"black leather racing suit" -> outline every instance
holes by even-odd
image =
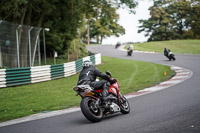
[[[102,93],[103,97],[106,97],[108,95],[108,91],[110,84],[110,83],[114,83],[116,81],[111,80],[107,75],[102,73],[97,69],[91,66],[84,66],[81,72],[80,71],[79,79],[77,85],[83,85],[87,84],[91,86],[89,87],[95,88],[93,89],[97,90],[102,88],[103,89]],[[101,81],[96,81],[96,77],[99,77],[105,80],[99,80]],[[107,81],[109,81],[108,83]],[[106,81],[107,80],[106,82],[105,79]]]
[[[164,49],[164,54],[166,57],[170,57],[168,55],[170,51],[169,49],[165,48]]]

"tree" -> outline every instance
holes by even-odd
[[[118,16],[116,13],[116,7],[121,7],[128,8],[132,13],[137,3],[135,0],[51,0],[53,1],[45,0],[9,0],[11,1],[4,0],[0,0],[0,19],[1,19],[16,23],[23,25],[29,25],[37,27],[50,28],[50,32],[47,34],[46,38],[47,50],[51,51],[55,50],[62,54],[69,48],[72,41],[77,38],[82,31],[87,25],[91,25],[91,38],[97,37],[101,41],[104,37],[113,35],[118,36],[124,33],[123,27],[117,24]],[[20,31],[19,29],[19,34],[24,34]],[[22,43],[28,43],[26,40]]]
[[[103,39],[103,38],[113,36],[111,35],[115,36],[120,37],[118,36],[125,33],[125,29],[117,23],[119,18],[119,16],[116,12],[117,8],[112,6],[112,5],[108,3],[103,3],[105,4],[101,4],[100,8],[98,8],[99,11],[97,12],[95,16],[91,21],[90,25],[91,29],[91,38],[96,38],[97,42],[98,43],[102,43]]]
[[[191,29],[193,33],[194,38],[200,39],[200,0],[193,0],[192,3],[192,12],[191,10],[192,18],[191,25]]]
[[[147,20],[139,20],[140,23],[142,23],[144,24],[139,27],[140,29],[138,31],[139,33],[144,31],[146,32],[145,36],[149,36],[150,34],[150,37],[148,41],[168,40],[171,36],[171,27],[170,22],[172,21],[169,14],[159,5],[160,3],[155,2],[153,7],[150,7],[150,12],[151,18],[150,18]]]
[[[198,11],[199,1],[197,0],[190,1],[186,0],[163,0],[165,1],[159,0],[154,0],[154,5],[149,9],[150,11],[151,16],[152,17],[147,20],[142,20],[138,21],[142,24],[139,28],[138,33],[142,32],[146,32],[146,36],[150,36],[149,37],[148,41],[166,40],[177,39],[192,38],[196,38],[198,37],[194,37],[199,33],[194,29],[198,29],[199,19],[198,14],[199,16]],[[196,28],[191,28],[194,27]]]
[[[77,29],[78,28],[80,27],[84,12],[83,6],[84,0],[56,0],[52,1],[44,0],[23,0],[17,1],[13,0],[9,1],[4,0],[0,2],[0,6],[2,10],[0,12],[0,18],[6,20],[23,25],[29,25],[37,27],[43,27],[43,28],[47,27],[51,29],[51,30],[46,37],[47,41],[47,49],[51,50],[52,51],[54,49],[58,51],[63,53],[65,51],[62,49],[66,49],[70,43],[68,43],[78,36]]]

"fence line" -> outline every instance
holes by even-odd
[[[28,26],[26,25],[22,25],[10,22],[4,20],[0,20],[0,67],[12,68],[29,67],[36,66],[40,65],[41,61],[40,41],[40,32],[42,29],[44,33],[44,28]],[[44,35],[43,38],[44,40]]]
[[[0,88],[6,87],[15,86],[33,83],[41,82],[50,80],[60,78],[71,76],[76,74],[81,71],[83,62],[86,60],[90,60],[94,64],[96,65],[101,64],[101,54],[97,54],[89,56],[77,60],[75,61],[62,64],[52,65],[38,66],[22,68],[14,68],[4,69],[0,69]]]

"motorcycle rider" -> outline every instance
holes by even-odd
[[[164,49],[164,54],[171,62],[172,58],[175,62],[176,58],[175,60],[175,56],[169,49],[165,48]]]
[[[131,56],[133,51],[133,45],[130,45],[128,49],[127,54],[129,56]]]
[[[133,45],[130,45],[128,49],[129,51],[132,50],[133,50]]]
[[[164,54],[167,58],[169,55],[170,50],[166,48],[164,48]]]
[[[122,44],[119,42],[118,41],[115,47],[116,48],[117,48]]]
[[[116,79],[112,79],[107,75],[102,73],[97,69],[93,67],[93,63],[88,60],[85,60],[83,64],[83,68],[81,72],[80,71],[79,79],[77,85],[88,85],[93,88],[95,89],[93,90],[103,89],[102,94],[101,92],[103,101],[106,101],[108,98],[108,90],[110,86],[110,82],[112,84],[116,82]],[[96,78],[99,77],[103,79],[105,80],[96,81]]]

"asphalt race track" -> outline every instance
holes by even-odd
[[[175,61],[169,61],[161,54],[153,53],[133,53],[132,57],[127,57],[126,51],[120,51],[115,49],[114,46],[102,46],[92,46],[88,47],[88,50],[97,53],[102,53],[103,56],[107,56],[133,60],[138,60],[148,62],[152,62],[160,64],[169,65],[173,65],[182,67],[190,70],[194,73],[191,78],[179,84],[175,85],[163,90],[133,98],[129,99],[130,104],[131,108],[131,112],[127,115],[123,115],[119,113],[105,118],[99,123],[91,123],[84,117],[80,111],[37,120],[22,123],[6,126],[0,127],[0,133],[200,133],[200,55],[175,55],[177,60]]]

